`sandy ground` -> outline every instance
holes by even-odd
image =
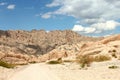
[[[120,80],[120,61],[107,61],[105,62],[93,63],[92,62],[91,67],[90,67],[86,69],[80,69],[79,65],[78,65],[75,63],[69,63],[53,65],[49,65],[44,63],[34,64],[32,64],[28,65],[13,69],[7,69],[0,67],[0,80]],[[115,69],[110,69],[107,67],[114,65],[119,66],[119,68]]]

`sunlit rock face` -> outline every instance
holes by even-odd
[[[90,41],[94,41],[94,42],[99,40],[103,38],[95,38],[84,36],[81,35],[77,33],[70,30],[66,30],[62,31],[58,30],[52,31],[47,32],[43,30],[34,30],[30,31],[18,30],[12,30],[4,31],[0,30],[0,58],[5,61],[10,63],[21,64],[26,64],[30,62],[40,62],[56,58],[63,57],[64,57],[77,54],[80,50],[80,45],[85,42],[86,43],[88,43]]]
[[[111,57],[109,58],[114,59],[120,59],[120,35],[115,35],[107,37],[105,39],[95,42],[82,45],[84,46],[81,50],[79,54],[76,56],[92,56],[93,58],[101,56]]]

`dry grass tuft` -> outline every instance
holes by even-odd
[[[78,59],[76,60],[78,64],[79,63],[81,66],[81,68],[83,68],[87,66],[88,68],[90,65],[92,61],[93,63],[93,58],[90,56],[79,56],[75,59]]]
[[[107,67],[110,69],[116,69],[120,67],[114,65],[112,66]]]
[[[62,59],[63,58],[58,58],[57,60],[53,60],[46,63],[48,64],[61,64],[63,62]]]
[[[99,56],[95,56],[94,61],[96,62],[100,62],[104,61],[111,60],[111,57],[106,55],[97,55]]]
[[[76,62],[80,64],[81,66],[81,68],[88,67],[89,67],[92,62],[100,62],[104,61],[111,60],[111,57],[107,55],[99,55],[95,56],[91,55],[80,55],[76,58]]]

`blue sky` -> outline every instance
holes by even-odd
[[[120,10],[120,1],[118,0],[0,0],[0,29],[3,30],[16,30],[20,29],[22,30],[43,29],[47,31],[54,30],[64,30],[69,29],[77,32],[81,34],[93,36],[103,36],[107,35],[116,34],[120,33],[120,16],[119,18]]]
[[[26,30],[37,29],[54,30],[60,29],[61,30],[67,29],[71,29],[73,26],[76,20],[76,19],[72,17],[62,16],[58,16],[54,18],[48,19],[41,18],[40,14],[43,14],[49,11],[52,11],[56,9],[57,8],[51,8],[51,9],[46,7],[45,5],[53,1],[51,0],[0,0],[0,3],[6,3],[5,5],[1,5],[0,8],[0,29],[8,30],[9,29],[21,29]],[[14,9],[7,9],[8,5],[15,5]]]

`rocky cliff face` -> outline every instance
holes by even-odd
[[[82,47],[79,53],[79,54],[76,55],[79,56],[79,57],[82,56],[88,56],[92,57],[94,61],[97,61],[110,59],[113,60],[111,59],[116,59],[120,60],[120,35],[114,35],[107,37],[104,39],[99,41],[86,44],[85,45],[83,48]]]
[[[43,30],[34,30],[30,31],[18,30],[13,31],[13,30],[4,31],[0,30],[0,54],[2,54],[2,56],[0,58],[1,59],[8,62],[18,64],[24,64],[30,62],[39,62],[48,60],[56,57],[57,58],[61,56],[67,55],[66,54],[66,53],[70,55],[72,53],[74,54],[75,50],[76,51],[78,52],[80,48],[79,47],[78,43],[85,42],[85,43],[91,41],[97,41],[103,38],[95,38],[84,36],[81,35],[69,30],[61,31],[59,30],[47,32]],[[43,55],[43,56],[42,58],[40,55]],[[46,54],[47,52],[49,54]],[[62,53],[64,54],[62,55],[61,53]],[[58,54],[59,52],[60,54]],[[44,56],[43,54],[45,54]]]
[[[41,57],[42,60],[45,61],[53,59],[63,58],[64,59],[73,60],[77,58],[78,56],[78,58],[86,56],[86,57],[90,57],[93,61],[100,61],[109,60],[116,59],[120,60],[120,35],[114,35],[107,37],[101,40],[94,42],[93,41],[83,42],[85,41],[71,44],[68,44],[62,45],[54,49]]]
[[[30,63],[47,61],[48,60],[62,58],[66,59],[66,57],[69,59],[76,59],[76,57],[83,56],[89,56],[93,58],[93,59],[97,61],[105,59],[120,59],[120,35],[114,35],[104,38],[95,38],[83,36],[69,30],[61,31],[58,30],[54,31],[47,32],[43,30],[35,30],[29,31],[17,30],[15,31],[0,31],[0,60],[1,60],[14,64],[25,64]]]
[[[76,33],[69,30],[61,31],[57,30],[55,31],[51,31],[47,33],[46,31],[42,30],[25,31],[19,30],[15,30],[17,31],[0,31],[0,47],[2,44],[2,46],[4,45],[5,47],[14,48],[15,53],[16,52],[18,52],[28,54],[44,54],[54,49],[54,48],[64,44],[70,44],[77,43],[83,41],[95,41],[99,39],[95,38],[82,36]],[[5,52],[11,50],[12,50],[14,49],[6,49]]]

